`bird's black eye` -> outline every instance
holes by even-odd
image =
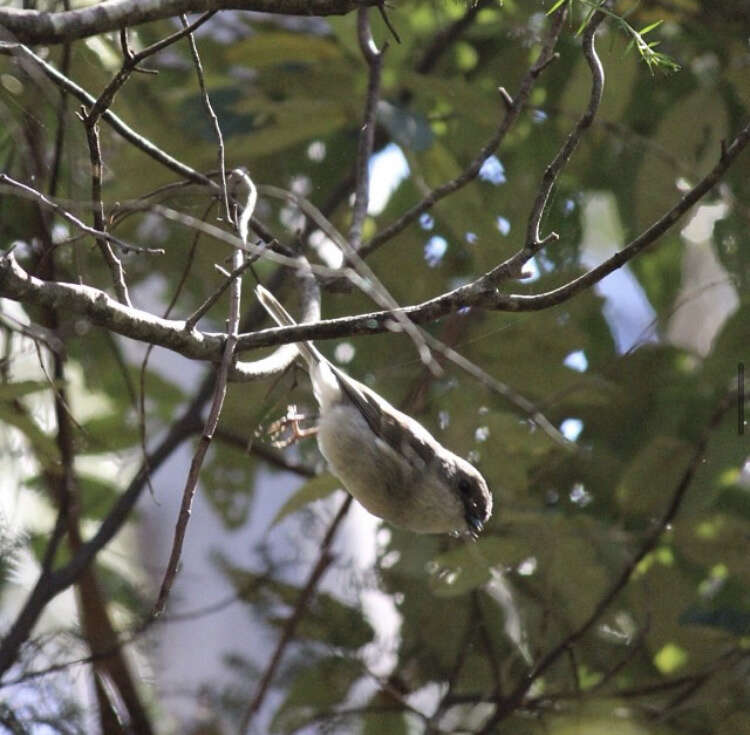
[[[461,478],[458,484],[458,488],[460,492],[464,497],[468,497],[471,494],[472,488],[471,484],[467,478]]]

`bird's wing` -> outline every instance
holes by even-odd
[[[418,460],[429,466],[434,463],[436,456],[434,445],[435,441],[427,431],[413,420],[403,414],[365,386],[355,381],[333,366],[331,366],[345,394],[360,411],[373,433],[399,454],[410,460],[413,465]],[[404,419],[410,421],[411,431],[403,431]]]

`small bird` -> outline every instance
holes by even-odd
[[[295,344],[306,364],[320,413],[317,435],[318,445],[332,472],[342,483],[348,492],[371,513],[397,526],[419,533],[451,533],[476,537],[492,514],[492,496],[482,475],[472,464],[445,448],[418,422],[395,408],[371,389],[350,377],[327,360],[310,341]],[[255,295],[278,326],[296,325],[295,320],[268,290],[259,285]]]

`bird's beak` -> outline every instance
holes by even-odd
[[[469,527],[470,534],[476,537],[482,532],[484,525],[482,520],[478,516],[473,514],[469,512],[466,514],[465,519]]]

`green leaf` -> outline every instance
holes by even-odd
[[[662,511],[665,505],[665,498],[673,491],[694,451],[693,445],[670,436],[658,436],[636,456],[625,471],[615,491],[615,495],[620,505],[630,514],[645,515]]]
[[[567,2],[569,2],[572,0],[557,0],[553,5],[547,12],[548,13],[545,14],[550,15]]]
[[[140,443],[140,435],[137,426],[126,423],[121,413],[116,412],[98,416],[82,423],[83,434],[78,436],[79,445],[77,449],[82,452],[90,452],[113,451],[134,447]]]
[[[410,729],[404,712],[393,711],[395,712],[373,712],[365,714],[362,718],[363,722],[362,735],[381,735],[386,732],[389,735],[408,735]],[[384,705],[388,705],[395,706],[393,702],[385,702]],[[372,706],[377,706],[378,702],[374,701]]]
[[[60,453],[54,438],[44,433],[26,413],[10,404],[0,403],[0,422],[4,422],[14,427],[24,434],[26,438],[30,443],[36,459],[46,470],[55,472],[59,469],[60,461]]]
[[[371,626],[363,617],[361,612],[324,593],[319,593],[309,605],[296,630],[296,636],[300,639],[318,641],[326,645],[353,650],[357,650],[371,641],[375,635]],[[269,617],[269,622],[280,627],[286,624],[287,618]],[[295,588],[291,588],[295,603],[300,591]]]
[[[278,102],[259,102],[252,98],[245,104],[240,105],[242,128],[248,135],[234,135],[227,139],[227,155],[233,155],[239,158],[252,155],[267,155],[287,149],[301,142],[327,135],[349,124],[350,112],[347,101],[339,99],[310,99],[302,97],[296,97]]]
[[[43,390],[49,389],[54,387],[54,383],[47,381],[34,381],[27,380],[0,384],[0,401],[11,401],[26,395]]]
[[[483,557],[474,548],[466,544],[437,556],[430,566],[434,571],[429,579],[432,592],[439,596],[462,596],[467,592],[484,584],[490,579],[490,569],[488,564],[483,562]]]
[[[295,63],[307,65],[333,60],[341,62],[343,55],[341,47],[331,40],[317,36],[283,32],[266,32],[259,34],[254,34],[246,40],[234,43],[225,55],[228,61],[241,64],[245,67],[263,68],[269,66],[291,65]]]
[[[147,409],[150,415],[155,412],[163,421],[171,421],[174,417],[176,409],[185,398],[185,394],[175,381],[167,379],[154,370],[147,370],[145,378]],[[134,385],[140,385],[140,365],[127,367]],[[123,391],[115,391],[115,395],[120,395]],[[153,412],[148,409],[153,402]]]
[[[294,680],[283,703],[276,712],[270,726],[270,731],[276,733],[294,732],[313,720],[318,713],[329,713],[337,705],[342,703],[354,682],[362,675],[362,668],[359,662],[339,657],[331,657],[316,661],[311,666],[301,671]]]
[[[124,608],[132,612],[143,609],[145,600],[140,587],[114,567],[99,561],[96,567],[97,579],[107,600],[120,605]]]
[[[279,510],[271,523],[272,528],[285,518],[313,501],[323,499],[341,487],[340,481],[331,474],[326,472],[313,478],[307,482],[296,492],[289,498]]]
[[[374,637],[374,632],[371,626],[364,618],[361,611],[344,603],[325,593],[318,593],[307,605],[304,615],[297,628],[297,638],[320,641],[333,646],[355,650],[369,643]],[[237,567],[220,556],[216,563],[237,591],[239,597],[253,605],[274,606],[282,604],[292,609],[298,602],[301,591],[298,587]],[[287,620],[277,615],[269,621],[281,627]]]
[[[661,19],[645,27],[638,32],[641,36],[645,35],[659,26],[663,23],[663,19]]]
[[[81,514],[83,518],[101,519],[110,511],[114,502],[119,495],[119,490],[116,484],[107,481],[95,476],[78,473],[76,479],[80,492]]]
[[[112,483],[95,476],[81,473],[76,473],[76,485],[80,493],[79,497],[80,507],[79,511],[82,518],[101,519],[111,508],[119,493],[116,485]],[[43,476],[36,475],[24,481],[24,485],[40,493],[46,498],[48,489]]]
[[[741,516],[750,521],[750,489],[738,484],[721,489],[717,494],[712,506],[730,515]]]

